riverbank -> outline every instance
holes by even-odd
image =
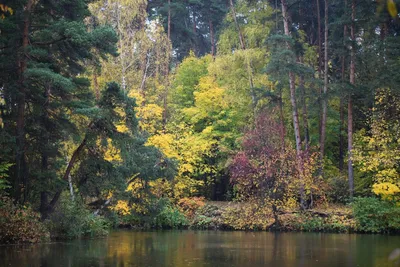
[[[333,205],[304,211],[296,210],[283,210],[277,213],[278,222],[277,222],[270,207],[260,207],[255,204],[249,203],[226,203],[210,202],[196,212],[196,214],[190,222],[189,228],[194,229],[211,229],[234,230],[259,231],[295,231],[318,232],[332,232],[343,233],[356,231],[356,222],[352,213],[351,207],[342,205]]]
[[[270,206],[262,206],[257,203],[245,202],[205,202],[197,198],[180,200],[176,205],[176,209],[171,208],[153,220],[154,224],[137,220],[133,224],[122,219],[120,226],[146,229],[151,228],[174,229],[227,230],[262,231],[279,231],[347,233],[399,233],[400,227],[400,208],[394,203],[380,200],[376,198],[356,198],[351,205],[336,204],[326,203],[315,208],[302,211],[298,209],[282,209],[274,214]]]
[[[152,228],[173,229],[214,230],[233,230],[256,231],[283,231],[287,232],[292,231],[344,233],[361,232],[357,230],[357,223],[353,215],[353,211],[350,206],[340,205],[332,205],[303,211],[297,210],[282,210],[277,214],[278,222],[276,220],[270,207],[264,207],[260,206],[255,203],[221,202],[215,202],[211,201],[202,203],[198,200],[193,200],[191,204],[187,204],[191,200],[185,200],[186,205],[178,204],[179,210],[183,215],[184,219],[176,214],[167,214],[162,218],[158,218],[163,223],[156,222],[152,225],[147,222],[136,220],[133,224],[127,220],[122,219],[119,226],[123,228],[131,228],[148,229]]]
[[[197,210],[189,220],[188,228],[193,229],[235,230],[256,231],[297,231],[320,232],[353,232],[355,228],[355,221],[350,207],[343,206],[327,207],[324,209],[311,209],[306,211],[294,210],[283,210],[278,213],[278,221],[277,223],[270,207],[260,207],[256,204],[252,203],[236,203],[230,202],[226,203],[210,202]]]
[[[296,209],[282,209],[274,213],[271,207],[254,202],[220,202],[206,201],[202,198],[184,198],[175,203],[168,200],[158,200],[158,209],[150,213],[140,214],[136,213],[118,214],[111,210],[104,210],[101,215],[96,215],[78,202],[62,201],[55,212],[46,220],[41,220],[39,214],[34,212],[31,208],[13,204],[11,199],[3,198],[0,208],[0,243],[38,243],[49,240],[72,239],[87,237],[105,236],[112,228],[122,228],[148,230],[153,229],[173,229],[251,231],[306,232],[347,233],[369,233],[396,234],[400,232],[400,207],[394,203],[372,198],[356,198],[351,205],[344,205],[327,203],[304,211]]]

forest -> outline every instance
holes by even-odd
[[[393,233],[400,232],[400,21],[399,0],[57,0],[4,0],[0,7],[0,243],[16,243],[104,235],[112,228],[123,227],[138,229],[209,229],[242,230]]]

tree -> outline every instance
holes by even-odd
[[[398,121],[394,118],[400,111],[397,105],[399,100],[397,94],[388,89],[380,89],[376,91],[375,100],[375,104],[369,117],[369,124],[371,127],[368,131],[363,129],[355,134],[355,141],[353,153],[353,157],[356,168],[361,172],[368,184],[372,184],[372,190],[375,194],[379,195],[385,199],[398,201],[400,192],[399,167],[399,147],[400,126]]]
[[[282,132],[280,128],[280,124],[264,114],[257,118],[254,129],[247,132],[243,137],[242,150],[235,155],[230,166],[231,180],[240,194],[245,200],[254,199],[263,203],[269,203],[272,207],[273,214],[275,218],[275,224],[279,226],[279,213],[286,208],[297,206],[297,201],[299,189],[307,183],[307,187],[311,189],[309,186],[316,186],[318,181],[313,179],[313,170],[315,170],[315,165],[312,158],[304,157],[303,161],[304,167],[307,171],[301,170],[298,165],[296,151],[287,144],[281,148],[280,136]],[[324,188],[319,186],[320,189]]]
[[[354,198],[353,197],[354,191],[354,184],[353,163],[352,159],[353,141],[353,106],[351,93],[348,98],[348,171],[349,191],[350,199]],[[350,28],[350,32],[352,43],[350,53],[350,84],[354,86],[355,84],[355,24],[355,0],[352,0],[351,8],[352,12],[351,13],[351,18],[352,22]]]
[[[98,27],[89,33],[83,19],[89,14],[83,1],[77,1],[70,5],[66,3],[36,2],[30,0],[13,3],[12,7],[15,12],[15,16],[7,17],[1,25],[5,28],[2,43],[2,61],[12,58],[16,61],[2,65],[2,82],[5,98],[6,115],[5,131],[10,133],[14,132],[12,121],[16,121],[16,134],[12,134],[16,139],[15,156],[15,171],[12,177],[14,181],[14,195],[17,200],[26,201],[30,191],[31,179],[41,176],[40,181],[46,184],[50,175],[48,167],[57,163],[56,154],[59,149],[58,144],[74,130],[74,124],[69,116],[69,112],[84,114],[92,105],[87,81],[77,76],[83,72],[85,59],[98,60],[92,51],[97,51],[98,56],[115,53],[114,45],[116,40],[114,33],[109,27]],[[49,22],[44,26],[40,25],[43,20]],[[67,60],[60,61],[64,56]],[[21,29],[14,31],[9,29]],[[23,198],[20,197],[23,190]],[[28,166],[32,166],[29,171]]]

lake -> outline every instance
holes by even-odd
[[[226,266],[249,266],[253,267],[264,266],[276,267],[297,266],[351,267],[358,266],[374,266],[378,267],[393,266],[400,266],[388,261],[388,256],[392,250],[400,246],[400,236],[341,234],[304,233],[235,232],[215,231],[163,231],[143,232],[122,230],[113,232],[107,237],[102,239],[84,240],[78,240],[35,245],[13,246],[0,246],[0,266],[100,266],[169,266],[173,267],[190,266],[196,267],[205,266],[215,267]]]

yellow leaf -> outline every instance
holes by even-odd
[[[389,13],[393,18],[397,17],[398,13],[397,9],[396,4],[393,0],[388,0],[387,3],[387,8]]]

